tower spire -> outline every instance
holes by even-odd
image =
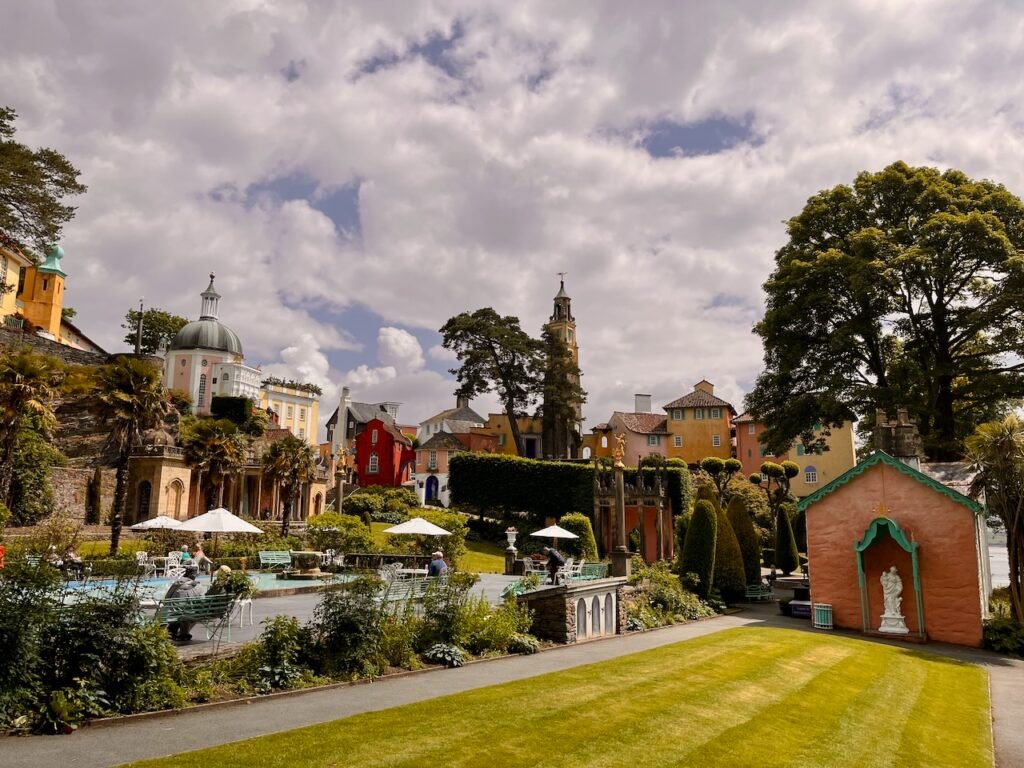
[[[218,303],[221,296],[216,290],[214,286],[215,273],[210,272],[210,282],[205,291],[201,293],[202,302],[200,320],[218,320]]]

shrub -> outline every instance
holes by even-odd
[[[742,599],[745,593],[746,582],[743,557],[737,537],[725,513],[719,507],[716,511],[717,517],[717,527],[715,561],[712,581],[714,589],[718,591],[726,602],[732,603]]]
[[[257,642],[259,657],[260,689],[264,692],[274,689],[289,689],[295,687],[303,677],[306,671],[300,663],[300,657],[306,635],[296,618],[288,616],[279,615],[264,620],[262,632]]]
[[[397,667],[413,670],[422,666],[416,651],[416,640],[422,626],[422,621],[416,614],[415,607],[412,601],[403,601],[395,604],[394,608],[385,616],[382,628],[380,646],[381,666]]]
[[[373,577],[363,577],[338,587],[327,590],[317,606],[309,626],[314,664],[318,672],[333,677],[376,673],[385,614],[376,599],[382,587],[380,580]]]
[[[480,599],[484,604],[483,620],[470,628],[465,645],[472,652],[478,654],[490,652],[506,653],[517,639],[527,635],[532,625],[532,614],[526,606],[520,606],[514,598],[505,600],[500,606],[492,610],[481,595]]]
[[[686,533],[690,518],[690,513],[688,511],[683,514],[677,515],[674,519],[675,550],[676,554],[676,570],[681,572],[682,554],[684,550],[685,539]]]
[[[423,628],[419,640],[420,647],[427,647],[437,643],[461,645],[469,635],[474,616],[479,609],[469,592],[477,578],[474,574],[453,573],[446,579],[434,579],[428,585],[422,601]]]
[[[339,553],[374,552],[375,546],[371,529],[356,515],[325,512],[311,519],[308,524],[306,535],[311,545],[319,550],[332,549]]]
[[[226,573],[218,570],[214,574],[208,594],[226,593],[233,595],[238,599],[244,599],[251,598],[256,592],[256,585],[244,571],[234,570]]]
[[[806,522],[805,511],[799,510],[790,513],[794,537],[798,552],[807,552]],[[788,503],[786,506],[792,511],[793,505]]]
[[[441,664],[447,667],[452,668],[463,666],[466,660],[464,654],[461,649],[454,645],[442,643],[437,643],[429,648],[423,655],[429,661],[436,664]]]
[[[567,539],[562,542],[564,554],[570,555],[577,559],[583,559],[589,561],[595,561],[599,559],[596,541],[590,519],[587,515],[580,513],[569,513],[562,516],[558,524],[566,530],[577,535],[578,539]]]
[[[359,517],[364,523],[368,527],[374,515],[381,514],[384,510],[384,498],[379,495],[360,492],[345,498],[342,504],[342,514]]]
[[[528,634],[515,634],[511,640],[508,647],[508,652],[517,654],[530,655],[536,653],[539,649],[539,642],[535,636]]]
[[[717,520],[714,507],[709,501],[701,500],[696,503],[686,534],[681,565],[681,573],[695,573],[698,577],[697,594],[703,598],[708,597],[713,584],[717,533]]]
[[[774,554],[775,564],[784,576],[791,574],[799,566],[799,556],[789,516],[786,510],[786,505],[780,505],[777,511]]]
[[[741,554],[745,580],[747,584],[757,584],[761,581],[760,558],[760,545],[758,537],[755,531],[752,519],[748,512],[745,497],[740,494],[736,494],[729,501],[727,511],[727,517],[736,536]]]
[[[986,621],[984,627],[983,646],[988,649],[1005,654],[1024,658],[1024,627],[1009,616],[996,616]]]

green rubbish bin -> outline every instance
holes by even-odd
[[[815,603],[813,606],[812,619],[813,627],[821,629],[832,629],[833,625],[832,604]]]

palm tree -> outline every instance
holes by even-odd
[[[972,470],[977,472],[971,486],[971,494],[977,496],[983,494],[989,513],[998,517],[1006,528],[1010,579],[1009,590],[1012,612],[1017,622],[1024,623],[1024,596],[1022,592],[1024,572],[1024,426],[1015,414],[1010,414],[1003,419],[980,425],[974,434],[966,439],[967,460]]]
[[[233,422],[227,419],[194,418],[183,421],[180,428],[179,443],[184,448],[187,461],[194,468],[208,477],[215,495],[217,507],[222,505],[225,480],[244,466],[247,443],[246,437]]]
[[[291,434],[279,441],[272,443],[262,459],[266,474],[279,486],[285,510],[282,519],[282,536],[287,536],[289,531],[291,504],[301,486],[311,480],[315,473],[315,461],[313,451],[307,443]]]
[[[141,444],[143,432],[161,424],[169,409],[168,396],[162,385],[160,371],[150,363],[140,359],[126,356],[119,356],[113,361],[96,369],[94,380],[99,413],[110,429],[110,440],[117,451],[114,502],[111,517],[111,533],[110,556],[117,554],[127,496],[129,463],[132,449]]]
[[[46,430],[54,423],[53,401],[65,376],[63,366],[57,359],[37,354],[27,348],[19,352],[0,358],[0,501],[9,506],[13,473],[13,460],[19,431],[27,418],[31,417]]]

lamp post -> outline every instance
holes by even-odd
[[[135,348],[135,355],[141,355],[143,324],[143,307],[144,297],[140,297],[139,304],[139,315]]]

